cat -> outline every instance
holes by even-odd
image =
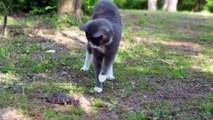
[[[89,70],[90,64],[93,58],[94,62],[94,67],[95,79],[96,83],[94,89],[95,91],[99,93],[103,91],[103,87],[102,84],[106,79],[110,80],[114,80],[115,78],[113,75],[113,63],[117,53],[121,37],[122,31],[122,22],[119,10],[115,4],[106,0],[100,0],[100,1],[96,3],[91,20],[90,20],[84,25],[80,27],[80,30],[84,31],[87,39],[88,40],[87,47],[85,62],[81,70],[85,71]]]

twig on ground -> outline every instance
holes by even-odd
[[[175,64],[169,61],[164,60],[160,58],[158,58],[158,60],[164,63],[166,63],[170,65],[177,66]]]

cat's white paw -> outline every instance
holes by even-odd
[[[105,75],[99,74],[99,81],[102,82],[106,81],[107,75]]]
[[[84,71],[88,71],[89,69],[89,67],[83,66],[80,70]]]
[[[107,75],[107,80],[115,80],[115,77],[112,75],[108,76],[110,75]]]
[[[96,92],[101,93],[103,90],[103,88],[98,87],[94,87],[94,89]]]

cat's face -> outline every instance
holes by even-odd
[[[89,42],[90,42],[94,45],[97,46],[102,46],[108,43],[109,42],[110,42],[109,36],[111,35],[108,35],[108,33],[102,30],[100,30],[96,32],[92,31],[90,31],[86,32],[86,36]],[[95,36],[95,34],[100,34],[97,36]],[[101,33],[98,33],[99,32]]]
[[[99,46],[104,46],[110,43],[111,41],[112,43],[112,31],[110,27],[106,24],[101,23],[103,22],[98,23],[98,21],[94,21],[96,22],[90,23],[85,25],[80,28],[81,30],[85,31],[86,35],[87,38],[91,45],[92,44],[94,46],[101,47]]]

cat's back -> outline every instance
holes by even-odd
[[[121,17],[119,11],[117,7],[114,3],[112,3],[107,0],[101,0],[97,3],[96,3],[93,13],[92,19],[96,19],[101,18],[107,19],[112,22],[118,24],[122,25],[121,24]]]

